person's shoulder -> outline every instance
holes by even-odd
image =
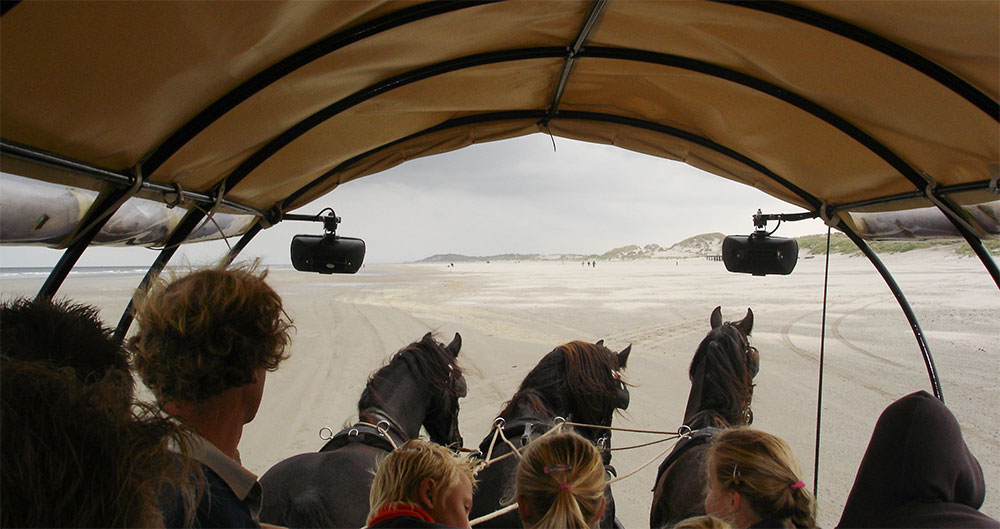
[[[193,522],[187,525],[184,520],[184,513],[178,498],[170,498],[164,509],[165,526],[169,528],[176,527],[221,528],[227,527],[238,528],[259,528],[260,524],[253,518],[250,509],[244,501],[240,500],[223,479],[210,468],[202,464],[200,466],[204,476],[205,489],[198,502]]]

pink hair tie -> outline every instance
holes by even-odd
[[[802,481],[798,481],[790,485],[791,490],[796,490],[805,487],[805,483]]]
[[[564,483],[559,486],[557,490],[563,490],[563,489],[567,490],[571,493],[572,493],[572,489],[571,485],[567,483]]]

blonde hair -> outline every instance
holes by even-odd
[[[710,515],[704,515],[687,518],[682,520],[673,526],[673,529],[732,529],[732,526],[724,520]]]
[[[796,527],[815,527],[815,499],[801,481],[801,470],[793,452],[786,442],[776,436],[751,428],[739,427],[725,430],[719,433],[707,453],[707,469],[724,489],[735,491],[748,501],[754,512],[763,519],[772,519],[778,521],[790,520]]]
[[[588,528],[595,526],[597,513],[600,509],[606,484],[605,471],[599,452],[591,443],[577,433],[568,432],[551,435],[537,440],[528,445],[517,468],[516,487],[518,498],[524,498],[539,518],[530,522],[522,517],[526,527],[543,529]]]
[[[466,476],[474,484],[474,464],[469,458],[461,456],[438,444],[418,439],[411,439],[399,447],[377,463],[369,498],[370,506],[369,519],[388,504],[398,503],[417,507],[421,506],[419,495],[420,482],[428,478],[434,480],[437,485],[434,495],[435,504],[440,502],[447,491],[459,485],[462,475]]]

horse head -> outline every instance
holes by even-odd
[[[748,342],[753,326],[753,312],[749,307],[743,319],[728,323],[722,320],[721,307],[716,307],[710,317],[711,329],[699,346],[692,361],[689,372],[692,387],[685,413],[685,423],[692,428],[709,425],[721,427],[750,424],[752,420],[751,402],[754,384],[753,379],[759,370],[759,351]],[[706,425],[698,424],[699,418],[708,420]]]
[[[457,359],[462,343],[460,334],[456,333],[451,343],[446,346],[435,341],[429,332],[421,341],[438,351],[438,357],[442,364],[443,383],[434,383],[427,385],[431,393],[429,406],[423,424],[433,442],[447,446],[463,447],[463,442],[458,425],[459,406],[458,399],[467,396],[467,383],[461,368],[457,365]]]

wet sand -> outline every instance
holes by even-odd
[[[369,265],[356,275],[328,277],[275,268],[270,277],[296,323],[290,359],[268,377],[264,400],[256,420],[247,427],[240,448],[245,466],[260,474],[282,458],[321,447],[320,427],[337,428],[355,417],[357,400],[370,372],[380,367],[390,354],[431,330],[444,342],[460,331],[464,341],[460,361],[467,373],[469,396],[462,400],[460,420],[466,446],[474,448],[487,433],[495,415],[536,361],[556,346],[571,340],[604,341],[614,351],[633,344],[626,377],[633,385],[630,409],[615,418],[615,426],[672,431],[679,428],[689,389],[686,371],[696,346],[709,329],[709,312],[721,304],[725,320],[740,319],[750,306],[756,315],[752,341],[762,355],[753,404],[755,426],[786,438],[800,459],[807,485],[812,489],[823,290],[823,256],[801,260],[792,276],[763,278],[726,273],[722,263],[695,260],[598,263],[597,268],[583,268],[579,262],[461,263],[454,265]],[[879,413],[894,399],[930,386],[917,343],[894,297],[869,262],[862,257],[833,256],[829,285],[818,500],[820,525],[834,527]],[[985,470],[988,492],[983,512],[1000,519],[1000,294],[978,260],[929,250],[884,257],[915,311],[935,359],[946,401],[961,422],[965,439]],[[59,294],[102,307],[102,317],[115,324],[138,277],[71,279]],[[614,486],[618,514],[626,527],[646,527],[656,463]],[[613,463],[621,475],[630,472],[658,454],[665,444],[615,453]],[[0,281],[2,296],[35,293],[41,281]],[[616,432],[615,446],[627,446],[653,440],[656,436]]]

